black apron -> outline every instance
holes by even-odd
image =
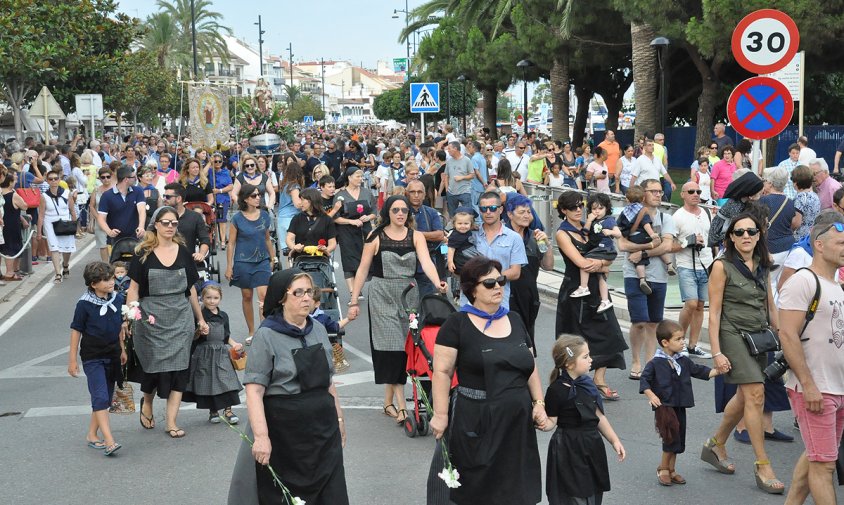
[[[536,437],[532,417],[532,404],[527,382],[534,368],[534,359],[526,343],[515,346],[498,346],[483,350],[486,399],[470,398],[459,389],[452,408],[448,442],[452,463],[460,474],[461,487],[451,490],[450,499],[457,504],[497,503],[534,505],[541,500],[541,470]]]
[[[302,338],[303,348],[293,350],[293,357],[302,391],[296,395],[264,396],[264,406],[269,436],[272,446],[270,463],[284,484],[294,496],[303,499],[308,505],[349,505],[344,470],[341,437],[334,398],[328,391],[330,380],[325,352],[322,344],[307,346]],[[286,502],[280,487],[276,486],[268,468],[256,462],[256,471],[259,505],[274,505]]]

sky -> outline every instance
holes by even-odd
[[[258,49],[258,16],[261,15],[264,34],[264,54],[283,55],[286,60],[288,43],[293,45],[293,62],[327,59],[346,60],[366,68],[375,68],[378,60],[388,60],[406,56],[406,47],[397,40],[404,23],[404,13],[398,13],[399,19],[392,19],[394,9],[405,10],[405,1],[409,2],[409,11],[425,2],[421,0],[363,0],[355,2],[336,0],[312,0],[301,2],[286,0],[213,0],[211,9],[223,15],[222,24],[231,28],[237,38],[244,39]],[[142,20],[159,10],[155,0],[119,0],[118,10]]]

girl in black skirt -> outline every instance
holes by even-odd
[[[602,398],[595,384],[588,375],[592,361],[586,341],[578,336],[562,334],[551,351],[555,365],[545,399],[545,407],[550,422],[557,427],[549,445],[546,476],[546,491],[550,505],[601,505],[603,493],[611,490],[606,455],[601,435],[612,445],[621,462],[627,453],[603,412]]]

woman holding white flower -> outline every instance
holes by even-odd
[[[499,262],[485,257],[474,257],[461,270],[461,290],[470,302],[448,318],[439,331],[434,351],[434,370],[432,385],[434,415],[430,424],[433,434],[448,448],[436,451],[428,482],[428,503],[443,503],[450,499],[454,504],[504,503],[515,505],[533,505],[541,500],[541,471],[535,428],[551,428],[544,407],[543,393],[528,332],[520,316],[502,306],[503,288],[507,281]],[[449,399],[449,390],[455,372],[461,381]]]
[[[189,377],[190,350],[195,328],[195,318],[202,333],[207,335],[208,327],[203,318],[194,286],[199,278],[192,256],[177,233],[178,214],[175,208],[165,206],[157,209],[151,220],[143,241],[137,246],[128,273],[131,281],[127,294],[127,306],[137,302],[140,314],[132,326],[133,332],[134,352],[144,372],[144,377],[141,382],[140,423],[146,429],[154,429],[153,399],[155,394],[167,400],[165,429],[171,438],[182,438],[186,433],[175,424],[179,408]]]

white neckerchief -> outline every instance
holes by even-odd
[[[92,291],[88,290],[80,297],[80,300],[86,301],[101,307],[99,312],[100,316],[105,316],[109,308],[116,313],[118,310],[114,303],[117,296],[117,292],[112,292],[109,299],[98,298]]]
[[[679,363],[675,357],[670,356],[666,353],[660,348],[657,348],[653,358],[663,358],[668,360],[672,364],[675,371],[678,376],[681,374],[681,367]]]

